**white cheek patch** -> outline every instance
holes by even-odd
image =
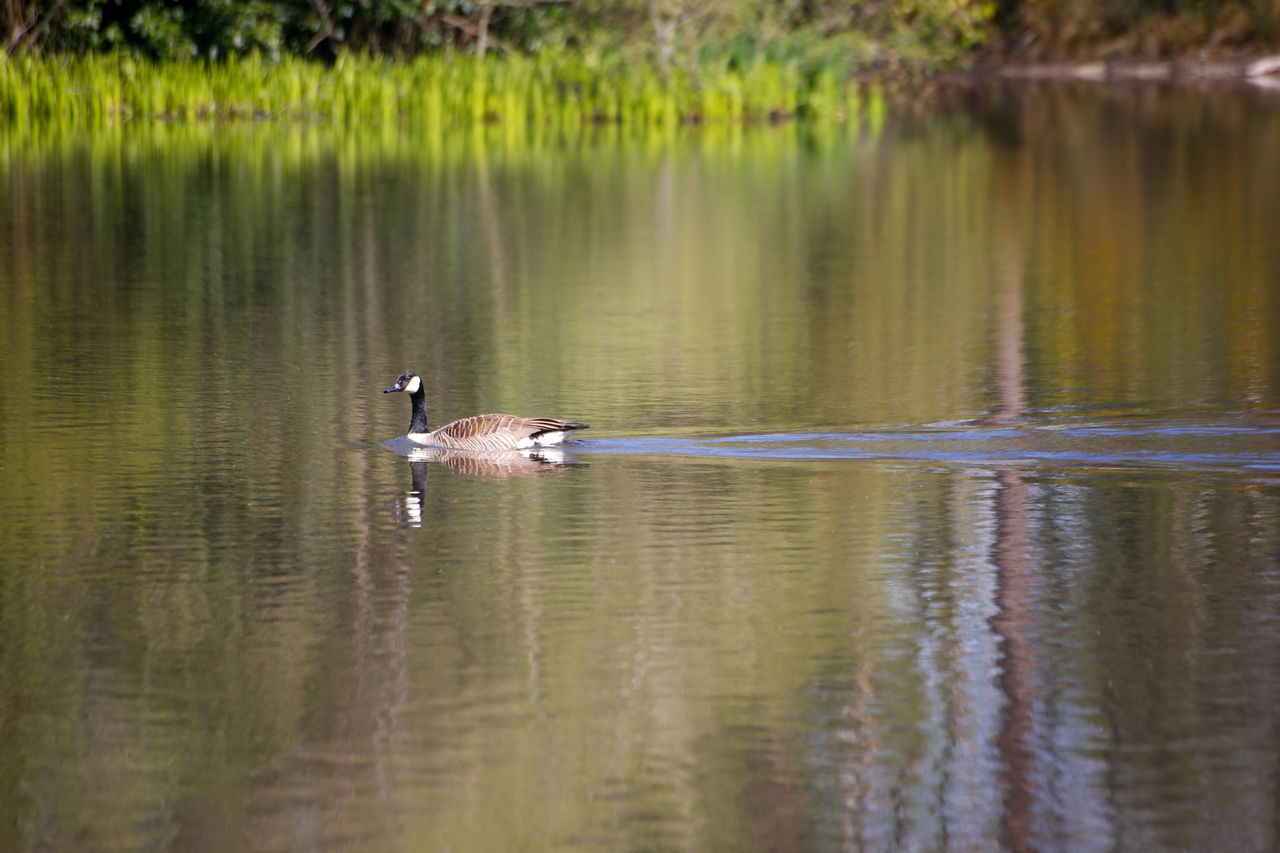
[[[421,387],[421,381],[419,377],[414,375],[405,386],[405,391],[410,394],[414,394],[418,393]]]

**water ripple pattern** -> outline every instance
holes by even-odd
[[[581,453],[634,454],[668,454],[770,460],[893,459],[989,466],[1146,467],[1184,469],[1239,469],[1253,471],[1280,471],[1280,417],[1248,415],[1237,419],[1129,420],[1007,425],[952,423],[846,432],[796,432],[680,438],[609,438],[585,442],[573,449]]]

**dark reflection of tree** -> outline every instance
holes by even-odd
[[[507,256],[508,241],[503,219],[503,206],[499,190],[495,188],[488,159],[482,154],[477,157],[475,187],[479,208],[478,218],[484,233],[484,243],[489,255],[489,265],[486,271],[492,283],[491,287],[496,301],[495,327],[500,330],[508,329],[511,288],[510,263]]]
[[[857,631],[854,644],[858,652],[849,702],[841,708],[842,723],[851,733],[859,748],[850,750],[841,772],[841,779],[845,793],[845,824],[842,828],[845,838],[856,843],[857,849],[863,849],[867,846],[868,822],[872,798],[872,764],[877,750],[882,747],[877,736],[873,709],[876,699],[872,676],[874,656],[868,648],[870,644],[862,631]]]
[[[816,845],[812,816],[816,808],[812,787],[803,784],[804,773],[785,733],[769,723],[765,709],[753,708],[747,715],[753,722],[732,722],[716,730],[697,744],[698,765],[707,776],[699,781],[698,789],[707,795],[703,808],[710,812],[718,799],[728,796],[735,807],[730,837],[721,842],[739,849],[782,851],[813,849]]]
[[[1018,469],[1006,468],[996,472],[1000,487],[995,496],[996,537],[993,549],[993,560],[996,570],[996,604],[999,612],[991,619],[991,627],[1002,643],[999,686],[1006,699],[996,745],[1000,758],[1004,797],[1001,821],[1001,842],[1005,849],[1018,851],[1031,849],[1031,821],[1033,809],[1032,762],[1028,740],[1031,728],[1034,697],[1034,660],[1032,644],[1027,632],[1032,593],[1031,563],[1028,555],[1029,535],[1028,488]]]
[[[354,692],[351,707],[367,718],[355,727],[356,739],[347,745],[358,752],[367,749],[372,758],[370,783],[382,799],[388,797],[393,789],[392,763],[396,754],[397,710],[404,707],[409,688],[407,629],[409,596],[411,588],[408,573],[401,561],[383,561],[371,558],[369,538],[375,527],[366,517],[361,525],[353,574],[355,609],[352,627]],[[360,512],[369,513],[369,504],[366,500]]]
[[[998,420],[1008,420],[1020,417],[1026,407],[1026,397],[1024,387],[1025,359],[1023,351],[1023,339],[1024,333],[1022,283],[1016,269],[1016,259],[1009,259],[1002,289],[997,352],[998,363],[996,388],[999,406],[993,417]]]
[[[1272,839],[1273,843],[1280,845],[1280,749],[1275,749],[1275,745],[1280,745],[1280,719],[1273,725],[1273,752],[1272,793],[1273,806],[1272,823]]]
[[[977,422],[982,423],[1002,423],[1020,418],[1026,408],[1025,375],[1025,355],[1023,349],[1024,334],[1022,281],[1017,267],[1018,261],[1010,248],[1006,258],[998,312],[995,346],[995,404],[993,413]]]
[[[1031,849],[1033,801],[1031,752],[1028,741],[1031,732],[1034,697],[1034,661],[1032,643],[1027,633],[1032,594],[1032,571],[1029,550],[1029,491],[1020,469],[1003,467],[996,472],[999,488],[996,493],[994,511],[996,525],[992,556],[996,572],[995,601],[998,611],[990,623],[1001,644],[999,687],[1005,698],[997,745],[1005,796],[1001,816],[1001,843],[1005,849],[1019,851]],[[1022,282],[1016,255],[1016,231],[1010,231],[1004,266],[996,341],[996,407],[989,421],[1002,422],[1020,418],[1026,406]]]

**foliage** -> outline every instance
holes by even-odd
[[[485,3],[474,0],[351,0],[337,3],[320,0],[199,0],[178,4],[155,0],[65,0],[53,3],[30,0],[10,0],[0,8],[0,28],[6,35],[6,54],[102,51],[120,51],[163,59],[216,58],[258,52],[275,59],[286,53],[331,59],[349,50],[380,55],[404,55],[434,48],[475,44],[481,16],[494,32],[495,47],[533,49],[553,40],[547,34],[556,28],[571,29],[575,22],[567,19],[561,0],[535,0]]]
[[[467,0],[249,0],[193,0],[183,5],[157,0],[8,0],[0,9],[0,28],[6,35],[6,54],[120,52],[160,59],[212,59],[257,53],[274,60],[286,55],[313,55],[330,60],[346,52],[401,56],[441,49],[535,53],[550,48],[620,47],[639,46],[667,78],[679,65],[688,69],[699,53],[745,39],[764,44],[781,44],[786,51],[829,41],[828,51],[850,42],[858,44],[857,56],[884,58],[900,52],[944,58],[983,40],[994,6],[977,0],[869,0],[855,4],[837,0]]]
[[[1001,0],[995,11],[995,21],[1015,45],[1034,55],[1083,53],[1157,56],[1183,54],[1192,51],[1229,49],[1238,45],[1275,44],[1280,37],[1280,0],[1213,0],[1207,3],[1190,0]]]
[[[270,0],[200,0],[179,4],[140,0],[80,0],[50,3],[10,1],[0,13],[0,23],[7,33],[6,53],[124,50],[147,56],[175,58],[216,57],[257,51],[278,57],[284,49],[289,6]]]

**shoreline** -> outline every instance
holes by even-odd
[[[1225,81],[1246,82],[1266,88],[1280,89],[1280,53],[1267,55],[1225,59],[1180,58],[1167,60],[1145,60],[1133,58],[1027,63],[1015,62],[977,63],[965,76],[978,80],[987,79],[1048,81],[1129,82],[1204,82]]]

